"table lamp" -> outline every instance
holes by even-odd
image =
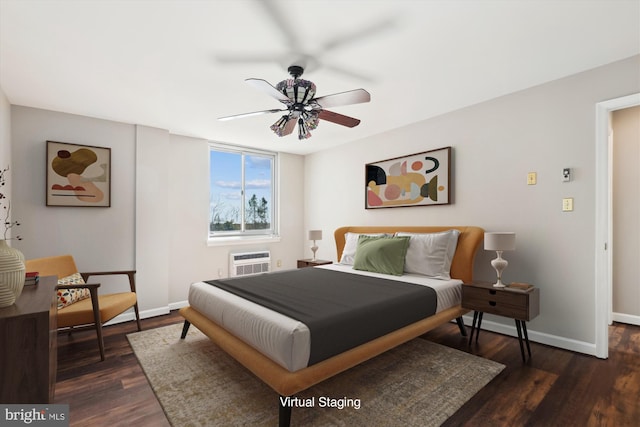
[[[322,230],[310,230],[308,235],[308,239],[313,241],[313,245],[311,247],[312,253],[313,251],[313,256],[312,260],[315,261],[316,259],[316,251],[318,250],[318,246],[316,244],[316,240],[322,240]]]
[[[515,250],[515,232],[488,232],[484,234],[484,250],[495,250],[498,257],[492,260],[491,264],[497,273],[497,282],[492,286],[497,287],[505,287],[501,279],[503,270],[508,266],[508,262],[502,258],[502,252],[504,251]]]

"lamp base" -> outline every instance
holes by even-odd
[[[506,287],[506,285],[502,283],[500,279],[498,279],[498,280],[494,285],[493,283],[493,287],[502,288]]]
[[[497,253],[497,257],[491,261],[491,264],[496,271],[497,275],[497,282],[492,286],[499,288],[504,288],[506,284],[503,284],[501,279],[503,270],[508,266],[508,261],[502,258],[502,251],[498,249]]]

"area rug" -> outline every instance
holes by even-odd
[[[415,339],[294,396],[311,407],[293,407],[291,426],[439,426],[500,372],[504,369],[504,365],[421,339]],[[147,377],[171,424],[175,427],[198,426],[276,426],[278,422],[278,394],[220,349],[192,325],[185,340],[180,339],[182,323],[126,335]]]

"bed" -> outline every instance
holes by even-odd
[[[465,331],[461,316],[468,311],[461,308],[459,298],[463,284],[473,280],[473,265],[476,252],[482,240],[484,231],[480,228],[471,226],[444,227],[410,226],[351,226],[338,228],[334,234],[339,264],[303,269],[309,272],[292,271],[281,276],[304,277],[306,282],[309,275],[323,277],[353,273],[366,276],[381,276],[379,271],[373,271],[364,264],[364,244],[404,240],[413,242],[425,236],[455,235],[455,244],[446,266],[446,277],[439,277],[436,281],[448,284],[441,290],[436,290],[438,302],[433,314],[413,320],[409,323],[352,347],[311,363],[305,362],[305,358],[309,360],[305,325],[284,315],[284,320],[277,317],[269,324],[253,329],[260,331],[269,331],[282,324],[295,331],[296,338],[287,337],[281,330],[269,335],[265,332],[262,337],[246,333],[229,323],[227,319],[234,313],[240,313],[245,322],[256,323],[255,317],[265,317],[269,321],[275,315],[269,308],[259,307],[254,315],[249,308],[245,313],[243,306],[233,306],[241,296],[227,294],[227,299],[207,294],[211,292],[225,295],[226,291],[202,282],[192,284],[189,297],[190,305],[179,310],[185,321],[182,337],[184,338],[190,325],[194,325],[215,343],[279,394],[280,425],[290,425],[291,407],[285,405],[282,397],[291,396],[320,382],[423,334],[444,323],[456,320],[463,335]],[[259,286],[280,277],[274,272],[249,278]],[[383,275],[391,280],[411,281],[413,276],[421,276],[412,270],[399,276]],[[284,343],[280,347],[287,345],[282,356],[267,347],[278,342]],[[417,265],[415,258],[410,264],[421,270],[426,264]],[[404,269],[410,266],[408,251]],[[288,360],[281,360],[291,353],[296,353]],[[250,306],[255,303],[243,301],[239,303]],[[357,246],[358,250],[357,257],[353,252]]]

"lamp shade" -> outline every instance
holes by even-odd
[[[308,239],[311,240],[322,240],[322,230],[310,230],[308,234]]]
[[[515,236],[516,236],[514,232],[488,232],[484,234],[484,249],[487,250],[504,251],[515,250]]]

